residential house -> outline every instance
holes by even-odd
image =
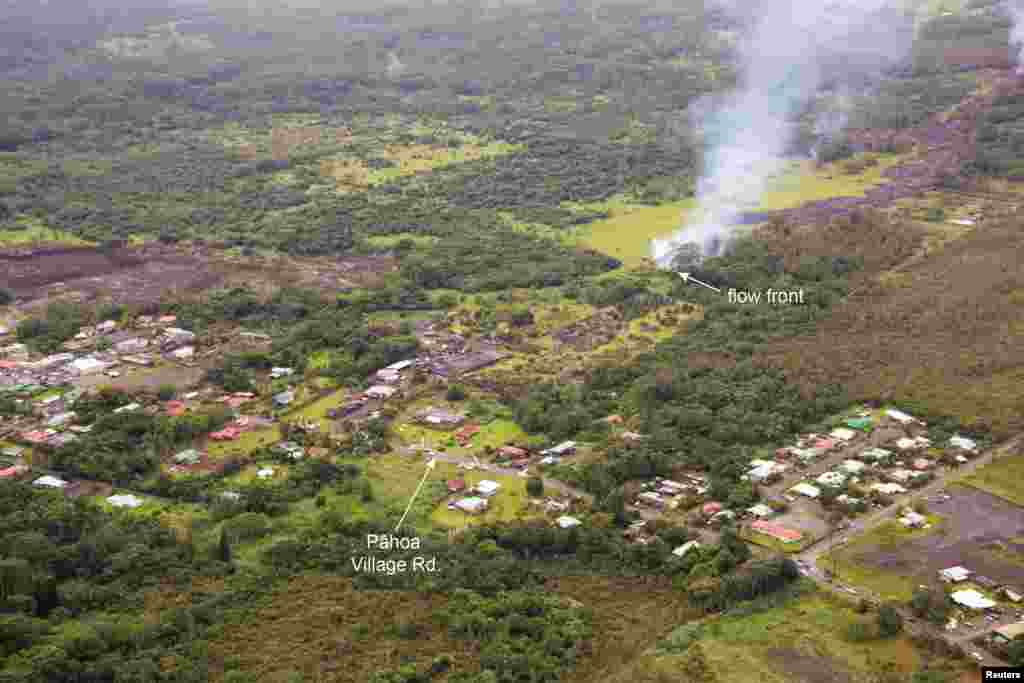
[[[462,423],[465,419],[465,415],[461,413],[455,413],[441,409],[431,408],[420,415],[421,421],[427,424],[437,426],[456,426]]]
[[[925,526],[927,522],[927,518],[925,516],[911,510],[908,510],[900,519],[900,523],[909,528],[921,528]]]
[[[913,469],[919,471],[924,471],[928,470],[932,468],[933,464],[930,460],[923,458],[916,458],[912,464]]]
[[[817,499],[820,495],[820,489],[812,485],[805,483],[800,483],[789,490],[795,493],[812,499]]]
[[[272,468],[266,467],[268,468],[262,468],[257,471],[257,477],[261,479],[268,479],[273,477],[276,471]]]
[[[803,537],[802,532],[788,528],[778,524],[762,520],[756,520],[750,524],[752,530],[766,535],[784,543],[791,543],[800,541]]]
[[[577,443],[574,441],[565,441],[551,448],[541,451],[541,455],[545,455],[561,457],[567,455],[571,455],[575,453],[577,448]]]
[[[652,491],[648,491],[642,492],[637,496],[637,503],[654,507],[659,509],[665,507],[665,499],[659,494]]]
[[[723,507],[721,503],[715,501],[711,501],[704,504],[701,509],[702,514],[706,517],[711,517],[717,514],[723,510]]]
[[[86,356],[72,361],[69,365],[69,370],[74,373],[80,376],[84,376],[102,373],[109,365],[93,357]]]
[[[174,462],[180,465],[196,465],[200,463],[201,459],[201,455],[197,449],[186,449],[173,456]]]
[[[128,353],[130,354],[142,352],[149,346],[149,341],[141,338],[133,337],[118,342],[113,345],[113,348],[120,353]]]
[[[952,600],[957,604],[968,609],[978,611],[990,609],[996,606],[996,602],[988,598],[976,590],[970,589],[955,592],[951,594]]]
[[[960,566],[954,566],[940,571],[939,573],[942,580],[948,583],[959,583],[968,579],[974,573],[964,567]]]
[[[112,411],[115,414],[119,414],[127,412],[132,412],[138,410],[142,407],[140,403],[134,402],[130,403],[117,408]]]
[[[277,444],[276,448],[295,461],[305,456],[305,450],[303,446],[291,441],[284,441]]]
[[[294,373],[294,368],[288,367],[272,367],[270,374],[271,378],[277,379],[285,377],[290,376]]]
[[[998,642],[1005,644],[1015,640],[1021,636],[1024,636],[1024,622],[1017,622],[1004,625],[993,630],[992,634],[994,639]]]
[[[366,396],[372,399],[385,400],[393,396],[397,391],[397,389],[393,387],[381,385],[375,385],[367,389],[365,393]]]
[[[481,514],[487,510],[489,503],[486,499],[474,496],[461,499],[453,504],[454,507],[468,514]]]
[[[699,550],[701,546],[698,540],[691,540],[676,548],[672,552],[673,555],[682,559],[690,550]]]
[[[384,369],[389,370],[396,372],[400,372],[414,365],[415,361],[411,359],[407,359],[393,363],[385,367]]]
[[[753,516],[759,518],[766,518],[771,517],[774,513],[771,507],[763,503],[759,503],[747,509],[747,512]]]
[[[564,515],[556,520],[557,525],[562,529],[566,529],[573,528],[579,526],[582,522],[578,519],[572,516]]]
[[[908,425],[917,421],[913,416],[895,409],[890,409],[885,412],[886,416],[904,425]]]
[[[454,479],[446,481],[446,486],[449,493],[460,493],[466,490],[467,486],[465,481],[461,479]]]
[[[521,459],[528,456],[528,451],[525,449],[513,446],[502,446],[497,449],[498,456],[502,459]]]
[[[893,454],[892,451],[880,448],[872,447],[861,452],[858,457],[863,460],[876,463],[883,463],[887,462],[891,459]]]
[[[499,483],[489,480],[480,481],[475,487],[475,490],[478,495],[488,498],[496,495],[501,486]]]
[[[861,474],[866,467],[865,463],[857,460],[847,459],[841,465],[842,470],[847,474],[853,476]]]
[[[172,351],[169,354],[172,358],[178,361],[185,362],[192,360],[195,355],[195,346],[183,346]]]
[[[949,443],[950,447],[971,452],[977,451],[977,443],[971,439],[957,435],[950,438]]]
[[[68,485],[68,482],[60,478],[49,475],[45,475],[33,481],[33,485],[41,487],[63,489]]]
[[[843,443],[851,441],[857,436],[857,432],[848,428],[837,428],[830,432],[829,437]]]
[[[926,448],[931,445],[930,440],[924,437],[917,437],[911,438],[905,437],[897,440],[896,445],[897,449],[904,451],[920,450]]]
[[[295,391],[287,390],[273,396],[272,400],[276,407],[285,407],[289,405],[295,400]]]
[[[894,495],[906,493],[907,489],[895,483],[875,483],[870,488],[871,491],[875,491],[887,495]]]
[[[143,506],[143,501],[135,495],[129,494],[119,494],[117,495],[112,495],[106,499],[108,503],[114,507],[121,507],[133,509]]]

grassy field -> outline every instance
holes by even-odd
[[[1024,506],[1024,492],[1019,483],[1024,480],[1024,454],[998,459],[976,470],[971,474],[959,480],[959,483],[973,487],[1004,499],[1020,506]]]
[[[808,202],[844,196],[862,196],[865,192],[883,181],[882,172],[904,159],[898,155],[862,155],[849,160],[837,162],[818,167],[811,161],[792,162],[788,164],[784,172],[771,181],[757,208],[761,210],[779,210],[797,207]],[[870,159],[877,163],[858,172],[848,172],[844,165]]]
[[[846,604],[828,594],[811,592],[748,615],[728,616],[705,624],[687,647],[684,633],[693,627],[680,628],[607,683],[645,683],[750,680],[753,672],[761,683],[867,683],[884,668],[906,676],[921,669],[929,660],[906,638],[879,639],[856,643],[846,637],[847,627],[856,620],[871,620],[857,614]],[[951,664],[931,661],[931,666]]]
[[[654,206],[632,205],[624,202],[613,204],[607,207],[611,214],[609,218],[592,223],[580,239],[585,245],[619,259],[629,266],[640,266],[651,256],[650,243],[652,239],[670,236],[679,229],[685,211],[692,209],[697,205],[693,199]]]
[[[897,521],[886,521],[865,533],[852,539],[849,543],[821,556],[817,563],[819,567],[837,573],[840,580],[851,585],[866,588],[882,599],[905,602],[911,599],[914,588],[919,582],[915,576],[887,571],[859,560],[859,556],[865,553],[897,548],[909,540],[940,533],[945,520],[939,515],[926,515],[930,527],[926,529],[908,529]]]
[[[208,441],[205,448],[212,460],[218,460],[237,455],[247,455],[260,448],[270,446],[281,440],[282,436],[279,428],[275,426],[269,429],[249,431],[243,432],[235,441]]]
[[[21,217],[16,222],[18,228],[10,229],[0,229],[0,246],[25,246],[38,243],[55,242],[71,245],[81,246],[93,244],[66,232],[51,228],[37,218]]]

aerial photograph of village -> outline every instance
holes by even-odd
[[[1024,679],[1024,15],[1018,0],[150,0],[3,0],[0,24],[0,683],[967,683]]]

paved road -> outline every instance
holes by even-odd
[[[945,489],[951,480],[963,477],[998,458],[1012,454],[1018,447],[1024,437],[1019,436],[992,448],[963,466],[950,470],[940,471],[935,480],[921,488],[899,497],[894,504],[859,518],[848,528],[836,533],[835,540],[847,539],[898,515],[901,510],[915,500],[926,497]],[[960,629],[950,632],[927,625],[919,621],[911,621],[911,615],[906,608],[901,610],[911,632],[923,630],[942,637],[952,644],[962,645],[969,653],[978,652],[984,657],[982,663],[989,665],[1006,665],[1002,661],[988,653],[972,646],[969,641],[995,628],[1019,620],[1015,612],[993,622],[985,621],[983,616],[978,617],[983,623],[966,631]],[[881,602],[879,597],[860,587],[851,587],[828,580],[823,571],[817,564],[818,560],[833,547],[826,536],[794,556],[802,565],[803,572],[827,590],[865,597]]]

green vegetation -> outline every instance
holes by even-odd
[[[1024,473],[1024,455],[1015,455],[996,459],[992,462],[976,470],[969,475],[960,479],[959,483],[974,487],[1009,501],[1017,505],[1024,505],[1024,493],[1014,484]]]

